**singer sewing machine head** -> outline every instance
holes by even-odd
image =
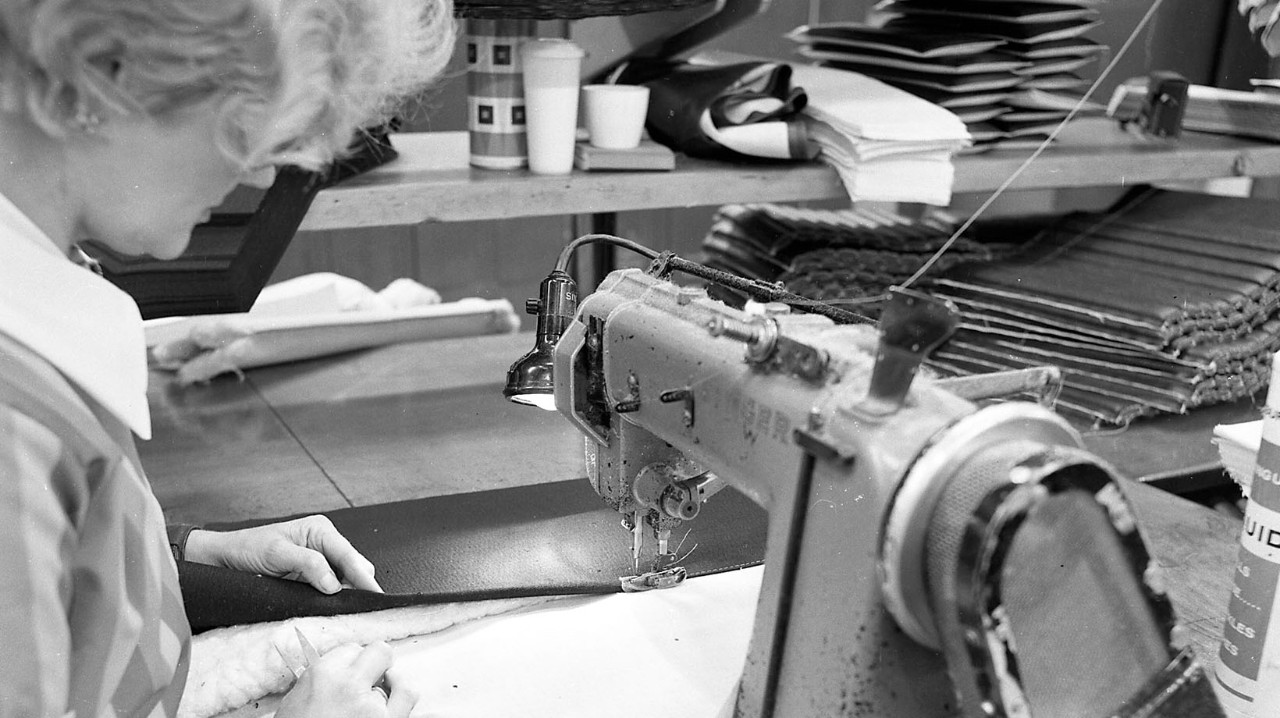
[[[736,716],[1101,716],[1146,703],[1146,690],[1201,673],[1193,658],[1172,648],[1175,625],[1117,482],[1107,468],[1083,450],[1077,433],[1047,407],[1026,400],[978,406],[974,381],[940,382],[915,377],[922,358],[954,328],[954,309],[920,294],[898,292],[878,327],[836,324],[829,318],[774,309],[752,316],[664,278],[660,269],[615,271],[578,308],[571,280],[553,273],[529,308],[539,311],[539,347],[512,368],[507,395],[518,395],[522,379],[536,391],[553,393],[556,408],[586,436],[588,477],[599,494],[630,526],[637,571],[664,569],[670,558],[665,537],[728,484],[762,504],[770,513],[764,578],[752,642],[733,712]],[[1034,373],[985,382],[1028,389],[1053,374]],[[1088,658],[1064,670],[1064,645]],[[641,565],[642,538],[656,538],[656,552]],[[528,369],[538,358],[553,361],[554,371]],[[1205,681],[1182,681],[1203,694]]]

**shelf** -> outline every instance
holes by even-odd
[[[502,171],[469,167],[467,132],[403,133],[392,138],[401,156],[389,164],[319,193],[301,227],[307,230],[404,225],[714,205],[736,203],[839,199],[847,196],[833,169],[821,164],[733,164],[679,157],[675,172],[575,172],[566,176],[537,176],[524,170]],[[1060,135],[1058,143],[1038,157],[1013,183],[1010,189],[1048,189],[1210,179],[1227,177],[1280,175],[1280,145],[1218,135],[1187,133],[1176,144],[1148,141],[1123,132],[1109,119],[1077,120]],[[955,193],[986,193],[997,189],[1031,153],[1008,150],[956,158]]]

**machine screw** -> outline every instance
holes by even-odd
[[[662,508],[666,515],[688,521],[696,517],[700,511],[700,504],[690,492],[681,490],[680,487],[672,486],[662,496]]]
[[[711,336],[716,337],[725,336],[745,343],[747,348],[747,361],[754,363],[764,363],[776,348],[778,340],[778,329],[776,321],[770,318],[752,324],[721,316],[717,316],[708,321],[707,328]]]
[[[628,395],[614,404],[614,411],[621,414],[634,412],[639,410],[641,406],[639,379],[635,374],[628,374]]]
[[[695,422],[694,405],[695,407],[693,390],[686,388],[671,390],[664,392],[659,395],[660,402],[667,403],[684,402],[684,408],[683,423],[686,428],[692,428]]]
[[[619,414],[637,412],[641,407],[641,402],[637,399],[628,399],[617,402],[614,407],[614,411]]]
[[[692,397],[692,392],[686,388],[671,390],[660,394],[659,399],[662,403],[673,403],[685,400]]]
[[[716,316],[708,322],[707,328],[712,337],[725,336],[749,344],[757,342],[761,339],[761,331],[759,327],[732,319]]]

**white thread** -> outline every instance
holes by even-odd
[[[1155,0],[1141,19],[1133,31],[1107,66],[1066,116],[1031,154],[978,208],[919,269],[900,286],[905,289],[910,286],[932,267],[954,244],[960,237],[1012,184],[1033,161],[1055,140],[1062,130],[1074,117],[1115,67],[1164,1]]]

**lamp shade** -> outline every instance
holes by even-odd
[[[555,410],[554,387],[554,343],[538,341],[534,348],[509,367],[503,396],[514,402],[536,406],[548,410]]]

